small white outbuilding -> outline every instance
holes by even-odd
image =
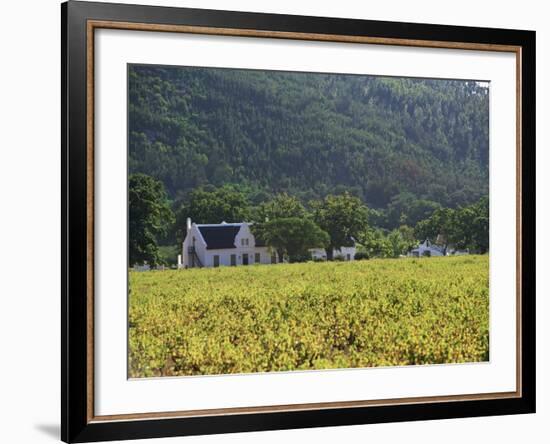
[[[343,247],[333,249],[333,258],[337,258],[341,259],[345,261],[353,261],[355,257],[356,251],[356,245],[350,246],[341,246]],[[313,260],[327,260],[326,250],[321,248],[315,248],[309,250]]]
[[[438,246],[434,244],[428,239],[427,239],[417,247],[411,250],[409,254],[411,256],[416,257],[447,256],[446,248]]]

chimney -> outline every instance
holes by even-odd
[[[188,233],[191,229],[191,224],[192,226],[191,219],[189,216],[186,221],[186,228]]]

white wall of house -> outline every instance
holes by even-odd
[[[311,253],[312,259],[319,260],[325,260],[327,259],[326,252],[324,249],[320,248],[316,248],[314,249],[310,249],[309,252]]]
[[[236,251],[238,263],[238,265],[243,264],[243,259],[244,255],[248,255],[248,264],[271,264],[271,253],[268,247],[257,247],[253,233],[251,232],[249,224],[243,223],[235,238]]]
[[[349,261],[353,261],[356,251],[356,247],[354,246],[348,246],[346,247],[341,247],[338,249],[334,249],[333,252],[333,257],[342,257],[344,260]]]
[[[188,229],[186,237],[183,243],[182,254],[182,262],[181,266],[184,268],[188,268],[194,265],[190,256],[189,252],[189,248],[194,246],[198,258],[203,265],[206,259],[206,243],[203,238],[196,224],[192,223]]]
[[[271,264],[271,253],[267,247],[240,248],[238,247],[234,249],[222,249],[206,250],[204,266],[209,267],[215,267],[215,256],[218,256],[218,266],[231,266],[231,256],[235,254],[235,265],[239,266],[244,264],[246,256],[248,257],[248,265],[267,264]]]

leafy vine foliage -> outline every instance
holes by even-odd
[[[130,272],[130,283],[132,290],[129,307],[129,373],[131,377],[173,376],[260,372],[447,363],[481,362],[489,360],[489,256],[472,256],[446,258],[386,260],[292,264],[251,267],[224,267],[206,270],[192,269],[183,272],[174,270],[146,273]]]

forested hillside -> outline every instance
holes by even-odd
[[[244,191],[253,204],[260,204],[281,191],[297,197],[304,203],[346,191],[358,197],[371,208],[381,209],[386,217],[404,201],[433,209],[437,204],[452,208],[473,203],[488,193],[488,137],[489,99],[487,86],[475,82],[386,78],[378,77],[197,68],[161,67],[131,65],[129,71],[129,173],[142,173],[160,179],[173,203],[184,200],[193,189],[201,186],[234,184]]]

